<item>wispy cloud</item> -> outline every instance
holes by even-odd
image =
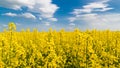
[[[17,16],[17,14],[9,12],[1,15],[4,15],[13,17]]]
[[[19,14],[9,12],[9,13],[2,14],[2,15],[14,17],[21,17],[31,19],[36,19],[36,18],[33,14],[29,13],[25,13]]]
[[[74,9],[74,12],[73,10],[72,14],[77,15],[84,13],[88,13],[97,12],[104,12],[112,9],[114,9],[108,6],[110,5],[106,3],[110,1],[108,0],[103,0],[101,1],[93,2],[86,5],[84,5],[82,9]]]
[[[52,21],[57,21],[57,19],[55,18],[50,18],[47,20]]]
[[[29,13],[24,13],[20,15],[17,15],[25,18],[33,19],[37,19],[36,18],[33,14]]]
[[[72,26],[75,26],[75,23],[71,23],[68,25]]]

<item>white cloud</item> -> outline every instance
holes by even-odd
[[[95,11],[101,11],[102,12],[107,11],[112,9],[114,8],[104,8],[100,9],[96,9]]]
[[[20,16],[26,18],[32,19],[36,19],[36,18],[33,14],[29,13],[24,13],[18,16]]]
[[[40,14],[40,17],[45,18],[49,19],[47,18],[53,18],[54,14],[59,7],[51,2],[53,1],[51,0],[43,0],[45,1],[41,0],[4,0],[0,2],[0,6],[3,7],[4,7],[16,10],[23,10],[20,8],[24,6],[29,8],[28,9],[28,10],[34,12],[36,12]]]
[[[15,17],[22,17],[30,19],[36,19],[36,18],[33,14],[29,13],[25,13],[19,14],[8,12],[10,13],[1,14],[3,15]]]
[[[72,14],[77,15],[83,13],[91,13],[92,11],[92,9],[74,9],[74,12],[73,10]]]
[[[2,15],[14,17],[18,15],[17,14],[9,12],[9,13],[2,14]]]
[[[68,19],[70,22],[74,22],[76,19],[76,17],[69,17]]]
[[[68,24],[71,26],[75,26],[75,24],[73,23]]]
[[[110,8],[108,7],[109,5],[105,3],[107,2],[93,2],[95,3],[90,3],[87,5],[83,6],[84,9],[91,9],[93,11],[107,11],[112,9],[114,8]]]
[[[74,12],[73,10],[72,14],[77,15],[84,13],[88,13],[97,12],[104,12],[112,9],[114,8],[108,7],[110,6],[106,3],[110,1],[108,0],[100,0],[102,1],[93,2],[86,5],[84,5],[82,9],[74,9]]]
[[[89,9],[93,9],[96,8],[94,9],[99,8],[105,8],[109,5],[99,2],[101,3],[97,2],[92,2],[94,3],[90,3],[87,5],[83,6],[83,8]]]
[[[57,19],[55,18],[50,18],[47,20],[52,21],[57,21]]]

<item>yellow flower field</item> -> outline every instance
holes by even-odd
[[[73,31],[69,32],[64,30],[56,31],[51,29],[47,32],[38,32],[37,28],[36,30],[35,28],[32,32],[28,29],[27,30],[23,30],[20,32],[15,31],[16,29],[16,27],[14,23],[10,23],[8,26],[8,29],[7,29],[0,33],[0,68],[120,68],[120,33],[119,31],[115,31],[105,30],[104,31],[92,30],[81,31],[77,29],[76,29]]]

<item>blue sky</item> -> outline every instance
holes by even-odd
[[[5,28],[7,28],[8,23],[11,22],[15,22],[15,23],[17,26],[17,30],[19,31],[22,29],[30,28],[31,30],[34,28],[36,28],[40,30],[49,30],[47,29],[52,28],[58,30],[59,30],[63,28],[66,30],[72,30],[76,28],[78,28],[82,30],[91,29],[106,30],[104,29],[116,30],[120,30],[120,8],[119,6],[120,0],[43,0],[45,1],[41,0],[4,0],[0,2],[0,31],[1,31]]]

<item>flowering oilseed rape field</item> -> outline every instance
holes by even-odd
[[[41,31],[43,32],[40,32],[36,29],[35,29],[31,32],[28,28],[27,30],[23,30],[20,32],[15,31],[16,29],[16,27],[14,23],[10,23],[7,30],[4,30],[4,31],[0,33],[0,68],[120,68],[120,33],[119,31],[115,31],[105,30],[104,31],[92,30],[80,31],[79,29],[75,29],[74,31],[69,32],[64,30],[56,31],[51,29],[47,32]]]

